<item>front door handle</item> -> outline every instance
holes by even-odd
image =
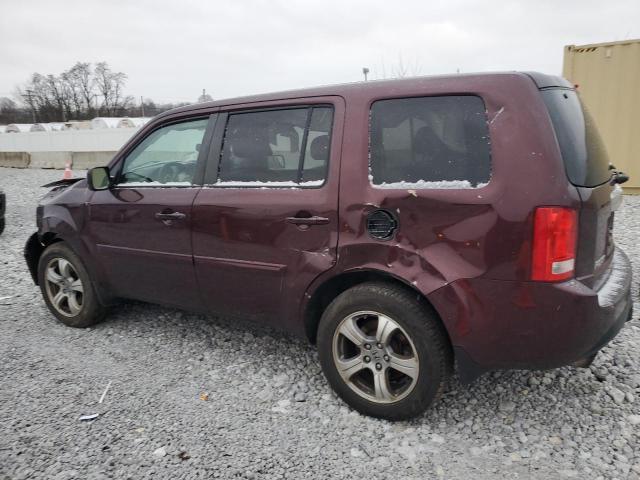
[[[155,219],[162,221],[163,224],[168,227],[172,227],[175,221],[183,220],[186,218],[186,214],[179,212],[173,212],[167,209],[160,212],[155,213]]]
[[[309,217],[287,217],[286,221],[295,225],[324,225],[329,223],[330,219],[325,217],[315,216],[311,216]]]
[[[169,213],[157,212],[159,213],[155,213],[155,218],[159,220],[181,220],[186,218],[186,214],[179,212],[173,212]]]

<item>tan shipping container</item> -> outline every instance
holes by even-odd
[[[631,177],[623,186],[625,193],[640,194],[640,39],[578,46],[572,45],[564,47],[563,76],[578,86],[578,90],[584,103],[595,119],[605,143],[612,163]]]

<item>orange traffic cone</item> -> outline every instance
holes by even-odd
[[[69,161],[67,161],[65,165],[65,167],[63,175],[63,179],[68,180],[66,179],[70,179],[74,176],[73,175],[71,168],[71,162]]]

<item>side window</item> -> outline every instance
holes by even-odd
[[[217,185],[226,186],[293,186],[310,187],[322,185],[325,181],[329,156],[330,136],[333,118],[333,109],[329,107],[308,107],[233,114],[229,115],[221,155]]]
[[[173,124],[166,126],[154,131],[141,142],[125,159],[118,183],[127,185],[190,185],[194,177],[199,150],[204,136],[208,121],[206,118],[191,121]]]
[[[478,96],[442,96],[384,100],[375,102],[371,108],[370,141],[370,171],[372,184],[381,188],[480,188],[489,181],[491,174],[490,141],[484,102]]]

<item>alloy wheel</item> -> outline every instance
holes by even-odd
[[[419,363],[418,354],[413,342],[404,329],[394,320],[388,316],[374,311],[358,311],[344,318],[335,331],[333,339],[333,358],[336,369],[347,385],[360,396],[375,403],[393,403],[405,398],[415,387],[419,372]]]
[[[51,259],[47,264],[45,272],[45,288],[49,301],[58,312],[63,315],[69,317],[73,317],[79,314],[82,309],[84,298],[84,287],[80,278],[72,264],[64,258],[57,257]]]

